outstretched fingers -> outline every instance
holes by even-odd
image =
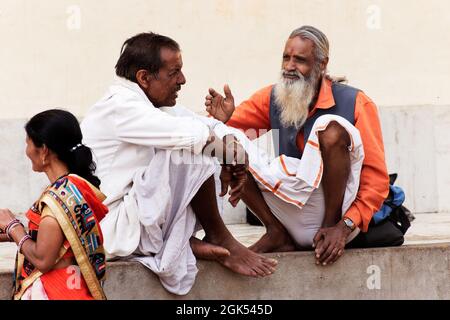
[[[227,83],[224,87],[224,92],[226,100],[227,99],[233,100],[234,102],[234,98],[233,96],[230,88],[228,84]]]
[[[208,88],[210,89],[208,90],[211,97],[211,99],[216,97],[219,96],[220,96],[220,94],[212,88]]]

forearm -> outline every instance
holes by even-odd
[[[140,113],[131,117],[124,117],[124,119],[117,120],[115,129],[118,139],[128,143],[168,150],[189,150],[198,155],[204,146],[208,137],[209,130],[208,126],[189,114],[181,116],[173,116],[160,111],[146,113]]]
[[[40,271],[44,273],[51,269],[55,265],[56,258],[54,259],[47,249],[42,247],[38,247],[37,242],[30,239],[25,241],[20,249],[22,254],[25,256],[28,261]],[[10,231],[10,235],[14,242],[18,245],[19,243],[27,234],[25,230],[22,226],[18,226]]]
[[[340,212],[333,212],[330,210],[325,210],[325,215],[322,224],[322,228],[325,228],[334,226],[341,220],[341,216]]]
[[[0,242],[9,242],[11,241],[7,236],[6,234],[2,233],[0,233]]]

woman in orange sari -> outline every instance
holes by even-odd
[[[106,198],[99,190],[100,180],[94,175],[95,167],[90,149],[82,144],[82,134],[77,120],[70,112],[54,109],[37,114],[25,125],[27,146],[26,154],[31,161],[33,170],[47,175],[50,184],[25,215],[29,221],[27,233],[23,226],[8,209],[0,209],[0,241],[14,241],[18,246],[15,275],[14,299],[38,299],[63,300],[106,299],[102,287],[106,269],[103,239],[99,223],[108,210],[101,202]]]

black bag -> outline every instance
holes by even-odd
[[[411,225],[411,223],[415,218],[409,209],[402,205],[398,206],[392,205],[392,193],[390,192],[387,198],[384,202],[384,205],[388,205],[392,208],[392,212],[388,218],[402,233],[404,236]],[[395,172],[395,174],[390,174],[389,177],[390,181],[390,185],[394,184],[398,176]]]
[[[390,215],[385,219],[378,223],[377,223],[372,219],[369,225],[367,233],[360,232],[357,237],[350,242],[346,247],[353,248],[386,247],[391,246],[401,246],[404,242],[404,236],[409,228],[414,217],[408,209],[402,205],[393,205],[393,195],[390,188],[389,194],[382,206],[386,205],[392,208]],[[389,174],[390,181],[390,185],[393,185],[397,177],[397,174]]]

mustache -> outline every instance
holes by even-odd
[[[282,71],[282,76],[285,77],[295,77],[299,79],[304,79],[304,76],[297,70],[293,71]]]

